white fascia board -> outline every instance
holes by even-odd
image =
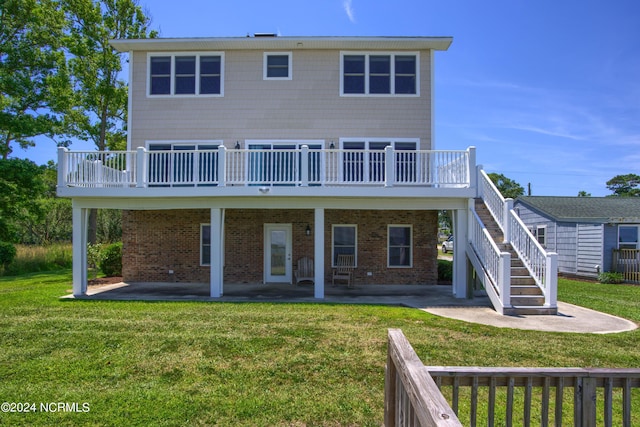
[[[257,37],[205,38],[166,38],[144,39],[118,39],[110,40],[110,44],[120,52],[135,51],[146,51],[235,50],[277,50],[322,49],[369,50],[447,50],[452,43],[453,37],[443,37]]]

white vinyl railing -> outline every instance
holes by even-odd
[[[557,254],[545,250],[521,220],[513,209],[513,200],[504,198],[488,176],[483,170],[479,170],[479,181],[478,186],[481,196],[489,210],[503,232],[505,243],[510,243],[545,296],[545,307],[556,307],[557,303]]]
[[[485,289],[494,306],[499,311],[511,306],[510,272],[511,260],[511,254],[500,250],[479,217],[473,209],[470,209],[470,221],[469,240],[480,265],[475,265],[476,270],[483,271],[488,280],[484,280],[485,284]],[[475,262],[472,256],[471,263]]]
[[[76,152],[61,148],[59,152],[59,184],[64,186],[85,187],[164,187],[197,186],[254,185],[313,186],[334,186],[365,185],[388,186],[425,186],[443,188],[469,188],[475,184],[471,171],[475,170],[475,147],[462,151],[395,150],[390,146],[383,150],[358,150],[312,149],[305,145],[295,149],[228,149],[223,146],[213,150],[183,150],[149,151],[143,148],[126,152]]]
[[[125,187],[135,185],[136,170],[135,159],[136,152],[116,152],[78,151],[72,152],[63,149],[65,154],[59,157],[59,183],[61,178],[65,185],[80,187]]]

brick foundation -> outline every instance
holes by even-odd
[[[437,284],[437,211],[425,211],[325,210],[325,278],[328,283],[331,279],[331,236],[333,224],[357,224],[357,254],[358,264],[355,273],[356,284]],[[200,266],[200,226],[210,222],[210,210],[191,210],[123,211],[123,276],[126,281],[162,282],[167,281],[190,282],[209,282],[209,266]],[[292,257],[295,267],[295,261],[303,256],[314,257],[314,235],[306,236],[305,231],[308,225],[314,231],[314,210],[226,209],[225,214],[225,264],[224,281],[231,283],[255,283],[263,281],[264,247],[264,223],[281,223],[292,224]],[[413,266],[409,268],[387,268],[387,228],[388,224],[413,225]]]

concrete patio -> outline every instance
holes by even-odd
[[[412,307],[436,315],[453,319],[499,327],[556,332],[595,333],[615,333],[633,330],[638,327],[635,323],[628,320],[569,304],[558,302],[558,315],[503,316],[497,313],[486,296],[477,296],[472,299],[460,299],[452,297],[451,286],[408,285],[357,285],[352,288],[344,286],[325,286],[325,299],[314,299],[313,284],[304,284],[297,286],[286,284],[224,284],[224,295],[220,298],[210,298],[209,293],[209,285],[205,283],[150,283],[134,282],[112,284],[88,288],[87,296],[77,297],[66,295],[62,299],[142,301],[194,301],[227,302],[312,303],[347,304],[368,304]]]

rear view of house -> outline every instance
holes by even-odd
[[[468,293],[467,261],[469,219],[474,206],[468,202],[478,195],[475,149],[436,150],[433,134],[433,74],[436,52],[449,49],[451,37],[261,37],[186,39],[113,40],[111,45],[130,56],[128,145],[127,152],[72,152],[60,149],[59,194],[74,199],[74,294],[81,295],[86,291],[86,249],[86,211],[91,208],[123,208],[123,274],[126,281],[195,283],[208,281],[213,298],[224,294],[224,283],[292,283],[299,260],[313,261],[314,296],[324,298],[324,287],[337,266],[352,262],[350,276],[356,285],[391,284],[435,284],[437,280],[437,212],[444,209],[453,213],[455,239],[453,295],[464,298]]]

